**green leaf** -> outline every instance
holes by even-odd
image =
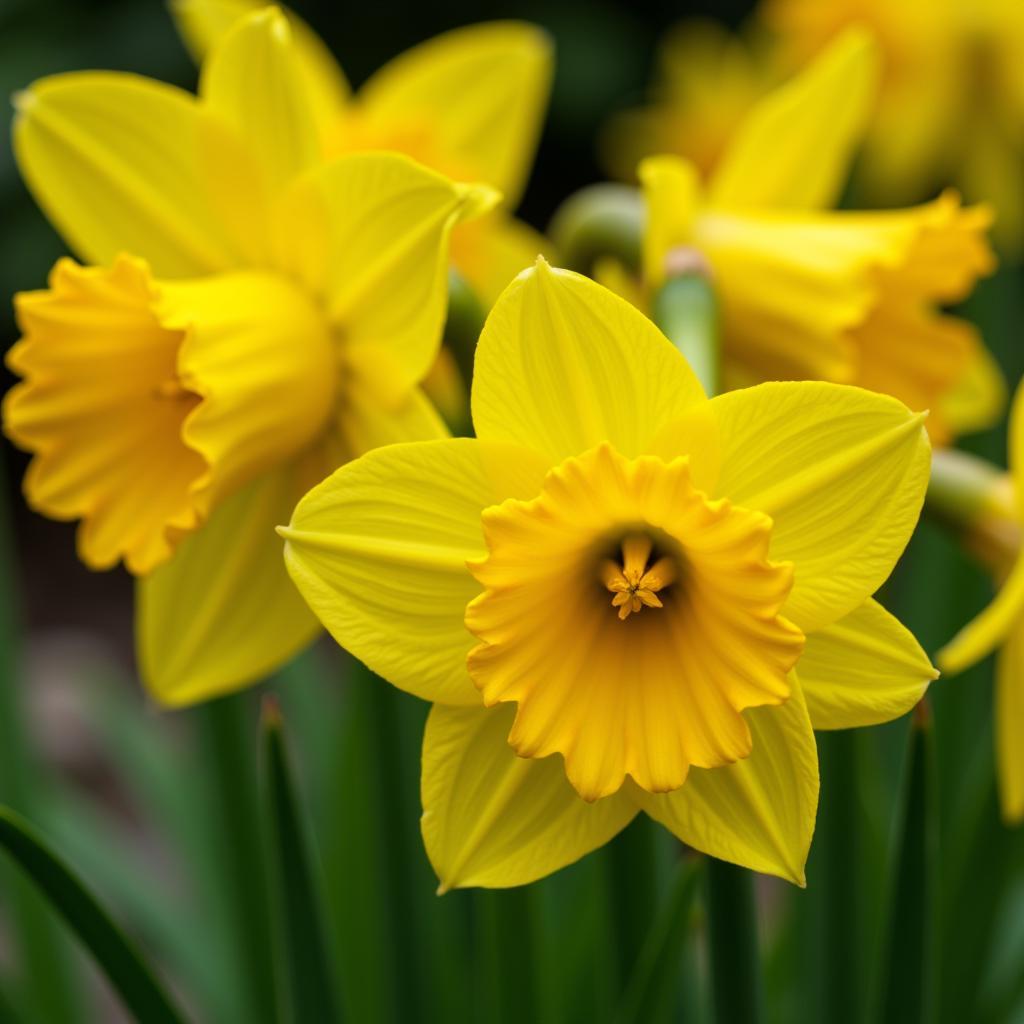
[[[676,876],[667,900],[649,931],[627,985],[616,1016],[618,1024],[636,1024],[662,1019],[671,1011],[674,989],[678,987],[685,947],[688,940],[694,901],[703,864],[699,858],[689,858],[680,862],[676,870]]]
[[[17,812],[0,807],[0,844],[31,878],[88,948],[139,1024],[183,1024],[184,1020],[153,973],[127,938],[74,873]]]
[[[758,952],[758,927],[753,874],[746,869],[710,857],[707,874],[709,950],[714,1019],[719,1024],[758,1024],[765,1019],[763,989]]]
[[[268,698],[264,700],[262,721],[266,780],[265,790],[269,809],[271,839],[276,858],[277,878],[284,929],[285,954],[288,965],[289,991],[295,1024],[320,1024],[341,1019],[332,968],[333,959],[328,953],[328,935],[322,912],[324,905],[316,855],[305,816],[298,803],[284,740],[281,715],[276,702]]]

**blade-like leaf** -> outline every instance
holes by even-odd
[[[9,808],[0,808],[0,844],[31,878],[86,946],[139,1024],[183,1024],[184,1020],[159,981],[128,939],[73,872],[23,818]]]

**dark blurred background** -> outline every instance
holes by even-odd
[[[543,25],[555,38],[557,70],[550,110],[532,178],[520,211],[525,220],[542,230],[558,203],[578,187],[602,179],[593,147],[597,132],[609,113],[638,99],[644,91],[656,42],[666,27],[690,15],[709,15],[735,25],[752,5],[741,0],[697,3],[588,0],[508,3],[450,0],[427,4],[402,0],[376,0],[369,4],[340,4],[322,0],[299,0],[292,6],[326,39],[355,88],[389,58],[441,31],[483,20],[517,18]],[[0,0],[0,94],[8,96],[40,76],[65,71],[99,68],[135,72],[193,89],[197,73],[178,37],[165,5],[144,0]],[[15,570],[24,585],[23,617],[30,633],[52,628],[99,631],[125,660],[130,659],[131,587],[124,571],[91,573],[75,557],[73,524],[55,524],[29,512],[20,498],[19,483],[28,458],[3,441],[3,479],[14,514]],[[8,142],[0,150],[0,344],[5,352],[17,337],[9,296],[20,290],[44,287],[48,268],[65,250],[20,181]],[[6,391],[14,380],[6,369],[0,370],[0,390]]]

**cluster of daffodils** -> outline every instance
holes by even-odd
[[[861,29],[843,35],[781,86],[779,62],[711,30],[673,45],[709,57],[680,73],[668,123],[660,110],[633,112],[612,129],[643,139],[638,175],[645,212],[639,267],[606,255],[589,278],[548,265],[549,243],[512,215],[527,178],[551,79],[552,49],[539,29],[506,21],[453,31],[394,59],[353,94],[325,45],[292,13],[242,0],[178,0],[174,14],[201,68],[197,96],[138,76],[93,72],[48,77],[17,95],[14,148],[26,184],[76,257],[59,260],[45,289],[15,297],[21,339],[7,356],[20,381],[3,400],[4,432],[33,457],[23,487],[33,509],[77,524],[80,559],[96,570],[121,564],[136,577],[139,675],[154,698],[168,707],[197,703],[260,681],[309,643],[322,628],[385,680],[433,704],[423,744],[423,837],[443,888],[527,884],[601,846],[643,811],[698,851],[802,884],[819,798],[814,730],[870,726],[906,713],[937,675],[913,636],[874,599],[914,530],[928,487],[932,448],[998,418],[1003,382],[974,327],[942,311],[993,269],[987,206],[964,208],[953,192],[911,210],[834,212],[854,154],[871,125],[879,68],[877,44]],[[666,282],[693,268],[721,314],[721,393],[708,395],[681,351],[648,319]],[[489,310],[476,350],[471,392],[473,438],[451,438],[433,402],[453,275]],[[944,656],[954,668],[1011,635],[1024,603],[1020,562],[996,603]],[[718,96],[730,117],[707,118],[682,147],[668,142],[695,123],[674,105],[711,102],[702,69],[729,65],[743,82]],[[800,19],[796,2],[775,5],[777,18]]]

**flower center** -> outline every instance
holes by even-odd
[[[632,613],[639,613],[644,607],[663,608],[658,592],[672,583],[676,575],[675,564],[669,556],[663,556],[651,563],[653,544],[648,536],[641,534],[630,534],[624,538],[621,544],[621,563],[607,558],[601,566],[601,577],[605,586],[613,595],[611,603],[618,611],[619,620],[625,620]]]

